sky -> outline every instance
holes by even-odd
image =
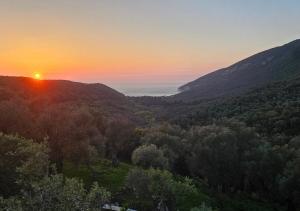
[[[0,75],[25,76],[33,76],[38,72],[43,79],[63,79],[91,83],[103,83],[116,89],[128,95],[166,95],[175,93],[177,88],[181,85],[220,68],[228,66],[244,58],[263,50],[284,44],[300,37],[300,0],[274,0],[270,1],[254,0],[50,0],[0,0]]]

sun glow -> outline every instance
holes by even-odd
[[[36,80],[41,80],[42,77],[40,73],[36,73],[35,72],[34,77]]]

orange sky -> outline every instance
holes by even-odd
[[[26,0],[0,1],[0,75],[13,75],[32,76],[38,72],[46,79],[67,79],[88,82],[102,82],[126,92],[125,85],[135,87],[172,84],[173,93],[176,87],[216,69],[227,66],[245,57],[262,50],[296,39],[300,32],[300,27],[292,21],[300,19],[299,11],[293,10],[298,3],[292,0],[285,4],[275,1],[274,5],[266,4],[256,0],[243,4],[235,0],[229,0],[232,4],[217,1],[173,0],[160,1],[132,0],[126,1],[116,0],[112,1],[106,0],[54,0],[48,1]],[[278,11],[285,14],[278,18]],[[278,28],[286,29],[278,32]]]
[[[2,71],[12,71],[17,74],[29,76],[37,71],[50,78],[72,74],[78,75],[85,74],[87,69],[91,75],[100,74],[110,74],[114,75],[124,73],[129,74],[136,74],[142,70],[149,71],[155,71],[156,68],[159,74],[163,69],[164,74],[170,74],[178,68],[185,69],[208,69],[226,63],[222,57],[222,52],[210,52],[209,49],[202,53],[200,48],[195,47],[193,48],[180,40],[175,43],[167,37],[163,37],[153,40],[146,37],[143,39],[133,40],[137,37],[132,37],[120,34],[116,35],[107,35],[102,38],[96,37],[102,33],[95,34],[91,29],[91,35],[84,34],[80,36],[76,35],[76,28],[71,30],[64,29],[63,26],[58,26],[54,29],[48,28],[42,31],[34,24],[30,23],[25,29],[19,29],[20,23],[16,23],[11,27],[6,27],[7,33],[1,39],[0,63]],[[236,58],[226,58],[226,60],[232,60]],[[216,62],[215,57],[219,58]]]

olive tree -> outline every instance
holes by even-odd
[[[164,155],[162,150],[158,149],[155,145],[151,144],[149,145],[143,145],[134,150],[133,154],[132,155],[132,162],[137,165],[141,166],[145,168],[149,168],[151,167],[156,168],[167,169],[169,166],[168,160]]]

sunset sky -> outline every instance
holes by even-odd
[[[65,79],[86,82],[97,82],[106,84],[123,92],[130,95],[138,95],[143,94],[154,95],[174,93],[177,87],[204,74],[229,65],[254,53],[289,42],[300,37],[300,0],[274,0],[270,1],[254,0],[80,0],[0,0],[0,75],[33,76],[38,73],[45,79]]]

